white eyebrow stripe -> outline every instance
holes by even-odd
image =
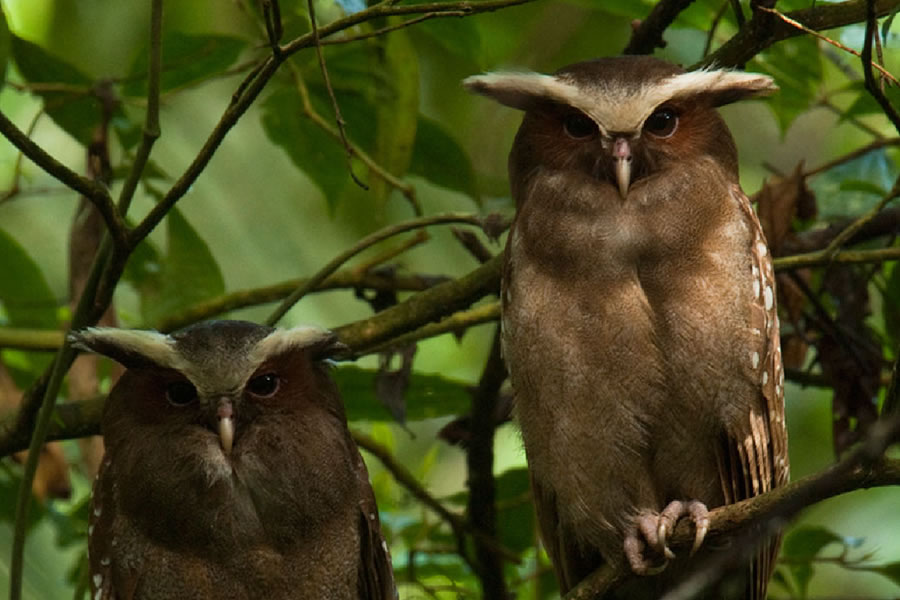
[[[611,132],[637,132],[655,108],[669,101],[682,97],[711,92],[722,92],[732,88],[744,90],[744,96],[762,95],[778,88],[769,76],[738,71],[704,69],[674,75],[651,84],[638,87],[611,85],[606,81],[599,81],[589,86],[579,86],[565,74],[557,75],[523,72],[497,72],[469,77],[462,83],[471,91],[489,96],[506,105],[523,110],[531,108],[536,97],[577,108],[595,121],[603,134]]]

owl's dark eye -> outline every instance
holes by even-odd
[[[197,398],[197,391],[193,384],[187,381],[177,381],[168,385],[166,392],[167,398],[170,403],[175,406],[184,406],[189,404]]]
[[[572,113],[563,118],[563,126],[566,133],[571,137],[575,139],[585,139],[594,136],[598,131],[596,123],[582,113]]]
[[[269,373],[257,376],[249,380],[246,386],[247,391],[256,396],[264,397],[268,397],[272,395],[278,390],[279,384],[279,378],[274,374]]]
[[[665,138],[671,136],[677,128],[678,122],[678,115],[672,108],[660,108],[653,112],[644,124],[644,130],[657,137]]]

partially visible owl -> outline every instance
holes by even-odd
[[[110,392],[101,423],[107,450],[93,492],[89,530],[89,550],[92,599],[341,599],[393,599],[395,594],[389,554],[381,534],[375,500],[364,463],[348,431],[343,406],[324,360],[341,347],[332,332],[308,327],[280,330],[240,321],[215,321],[198,324],[172,334],[107,328],[88,329],[71,335],[74,346],[109,356],[128,368]]]
[[[665,542],[668,534],[681,516],[694,521],[698,548],[708,528],[707,509],[763,493],[788,481],[788,461],[783,402],[783,376],[772,264],[761,227],[746,195],[740,190],[735,143],[715,107],[775,90],[768,76],[723,70],[688,71],[652,57],[615,57],[577,63],[552,74],[497,73],[467,78],[467,88],[526,112],[509,157],[509,172],[517,213],[507,243],[502,290],[503,341],[543,539],[564,593],[604,562],[655,577],[638,578],[617,592],[617,597],[658,598],[692,566],[686,556],[675,557]],[[779,544],[774,540],[730,580],[730,588],[712,591],[710,597],[763,598]]]

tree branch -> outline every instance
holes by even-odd
[[[437,285],[427,290],[414,295],[403,302],[380,312],[370,318],[345,325],[334,329],[340,340],[351,348],[349,356],[356,356],[367,352],[388,340],[470,305],[486,295],[499,292],[500,275],[502,267],[502,254],[459,279]]]
[[[290,294],[266,320],[266,324],[273,325],[279,321],[301,298],[321,284],[327,277],[336,271],[339,267],[364,250],[392,236],[408,231],[434,225],[449,223],[461,223],[479,226],[483,226],[483,219],[476,215],[461,213],[444,213],[410,220],[388,226],[367,236],[331,260],[303,285]]]
[[[674,22],[678,15],[690,5],[695,0],[662,0],[655,5],[648,16],[634,29],[630,41],[623,51],[623,54],[650,54],[657,48],[665,47],[663,36],[664,31]]]
[[[118,246],[124,247],[126,226],[106,187],[100,183],[73,171],[57,160],[32,140],[0,111],[0,133],[39,167],[71,189],[78,192],[94,205],[102,216],[111,235]]]
[[[736,34],[718,49],[692,68],[697,68],[715,65],[721,67],[740,67],[763,50],[775,43],[805,33],[781,20],[774,20],[769,27],[763,27],[762,19],[772,20],[774,16],[762,11],[755,11],[751,20],[746,22]],[[849,0],[834,4],[817,3],[811,8],[798,10],[787,13],[788,17],[815,31],[829,29],[866,21],[867,0]],[[900,5],[900,0],[879,0],[874,3],[875,15],[879,17],[888,14]]]
[[[900,485],[900,459],[879,458],[890,443],[896,439],[900,421],[895,420],[891,423],[879,422],[872,430],[866,441],[842,460],[821,472],[747,500],[713,509],[710,513],[710,525],[705,544],[724,537],[755,530],[754,539],[741,538],[741,544],[732,544],[730,548],[742,548],[748,553],[754,551],[758,542],[775,528],[804,508],[828,498],[863,488]],[[618,572],[608,565],[604,565],[584,580],[566,596],[565,600],[579,600],[600,597],[632,575]],[[675,553],[690,551],[695,533],[687,520],[680,520],[668,541]],[[695,591],[710,583],[704,578],[703,582],[687,581],[681,586]],[[687,598],[678,594],[680,587],[665,597],[671,600]],[[735,559],[733,552],[722,552],[726,559]],[[701,566],[701,574],[707,570]],[[716,574],[722,571],[715,568]]]

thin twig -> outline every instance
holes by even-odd
[[[273,325],[279,321],[300,299],[317,286],[342,265],[362,251],[383,240],[403,232],[440,224],[455,223],[462,223],[478,226],[482,226],[482,218],[476,215],[463,213],[446,213],[426,217],[413,219],[388,226],[367,236],[331,260],[303,285],[282,302],[279,306],[266,320],[266,324]]]
[[[369,170],[373,174],[380,178],[399,191],[410,203],[416,216],[422,216],[422,208],[417,198],[415,188],[411,185],[396,177],[379,164],[364,151],[352,142],[348,142],[350,151],[354,157],[360,160]],[[308,90],[297,66],[293,63],[289,63],[300,96],[304,114],[324,131],[337,140],[341,141],[340,132],[316,111],[312,104]]]
[[[325,87],[335,114],[335,119],[342,144],[345,149],[348,171],[352,180],[363,190],[369,190],[368,186],[357,177],[353,170],[352,153],[346,133],[346,123],[341,113],[339,104],[331,84],[320,39],[313,0],[307,0],[312,35],[318,62]]]
[[[761,7],[759,9],[772,14],[792,26],[823,41],[855,56],[859,57],[863,56],[859,52],[839,42],[819,33],[816,31],[807,27],[798,21],[773,8]],[[869,60],[868,64],[879,70],[884,76],[896,84],[900,84],[895,77],[880,65]]]
[[[358,446],[378,459],[400,485],[407,489],[416,499],[430,509],[449,525],[458,538],[468,532],[481,542],[490,546],[492,550],[509,562],[519,565],[520,559],[516,553],[506,548],[495,539],[477,530],[473,530],[463,517],[450,511],[427,491],[406,468],[397,461],[389,450],[369,436],[357,431],[351,431],[352,437]],[[468,553],[464,551],[460,553],[466,562],[474,568]],[[461,547],[465,547],[464,542]]]
[[[894,126],[896,130],[900,133],[900,115],[885,95],[883,89],[877,83],[872,72],[873,66],[881,71],[884,76],[889,78],[897,85],[897,81],[879,65],[872,62],[872,38],[878,36],[876,15],[874,0],[867,0],[866,5],[866,30],[863,50],[860,56],[864,75],[865,87],[881,107],[884,113]]]
[[[881,200],[878,204],[847,227],[837,236],[831,242],[822,252],[830,259],[836,255],[846,241],[853,237],[859,230],[869,222],[892,200],[900,194],[900,177],[895,182],[892,188]]]
[[[807,171],[802,174],[803,178],[814,176],[846,163],[854,160],[871,152],[885,147],[894,146],[900,146],[900,137],[878,139],[868,144],[839,157]]]

